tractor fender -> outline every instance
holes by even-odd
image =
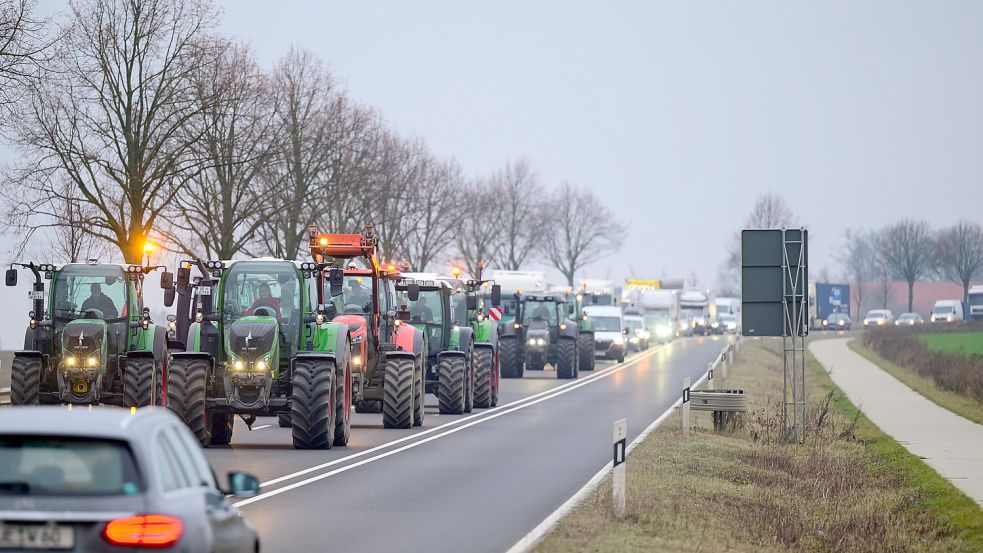
[[[494,351],[497,347],[497,343],[493,344],[493,343],[482,342],[480,343],[475,343],[474,345],[475,349],[486,349]]]
[[[575,321],[568,320],[564,320],[561,325],[559,329],[559,337],[565,337],[576,338],[579,332],[579,328]]]
[[[348,359],[352,354],[350,342],[350,332],[347,324],[341,323],[324,323],[326,324],[333,325],[337,327],[335,336],[334,351],[333,351],[337,365],[344,366]]]
[[[499,330],[498,335],[505,337],[519,337],[521,329],[514,328],[514,321],[507,323],[499,323],[498,328]]]
[[[416,353],[422,351],[422,333],[414,326],[407,324],[401,324],[393,339],[393,344],[403,351]]]
[[[21,351],[15,351],[14,354],[15,357],[24,358],[42,358],[42,352],[35,350],[23,350]]]
[[[335,364],[338,360],[338,356],[333,352],[305,352],[300,352],[290,361],[291,369],[293,369],[294,363],[298,360],[325,361],[329,361]]]
[[[438,361],[445,358],[461,358],[467,360],[467,354],[465,351],[457,350],[449,350],[438,353],[437,357]]]
[[[464,352],[473,344],[473,330],[469,327],[461,326],[459,329],[459,338],[457,346],[457,350]]]
[[[350,337],[350,330],[347,324],[339,322],[325,322],[318,326],[315,338],[313,341],[315,352],[329,352],[337,354],[341,352],[349,349],[348,344]]]

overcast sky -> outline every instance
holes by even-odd
[[[780,192],[811,230],[813,271],[836,270],[836,250],[846,227],[880,227],[906,215],[940,226],[960,218],[983,219],[983,2],[774,2],[545,2],[375,1],[225,0],[222,31],[251,43],[264,65],[270,65],[292,45],[308,48],[327,61],[355,98],[378,109],[397,130],[424,138],[438,155],[455,157],[470,175],[485,175],[513,157],[527,156],[548,186],[568,180],[594,190],[630,228],[619,253],[593,266],[586,276],[620,278],[699,275],[704,285],[714,285],[727,238],[739,227],[757,194]]]

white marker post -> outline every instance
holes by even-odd
[[[622,419],[615,422],[613,428],[613,480],[612,484],[613,500],[613,508],[615,517],[621,519],[624,517],[626,508],[626,468],[625,464],[626,452],[627,424],[626,419]]]
[[[690,414],[690,407],[689,403],[690,399],[690,388],[691,382],[689,377],[685,377],[683,380],[683,393],[681,409],[682,409],[682,420],[684,437],[689,437],[690,431],[690,426],[689,422]]]
[[[714,363],[712,362],[708,364],[708,368],[706,386],[706,390],[714,390]]]

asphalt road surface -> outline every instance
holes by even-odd
[[[610,459],[612,422],[627,417],[630,441],[674,403],[680,393],[683,376],[700,377],[728,340],[722,337],[682,339],[628,359],[624,365],[600,362],[594,372],[582,372],[578,381],[557,381],[552,370],[512,380],[503,379],[499,407],[460,416],[437,415],[435,398],[429,395],[425,426],[411,430],[386,430],[381,427],[381,415],[355,414],[350,447],[321,451],[293,451],[289,429],[280,429],[273,418],[260,418],[251,432],[237,419],[232,446],[205,450],[218,474],[234,469],[254,472],[264,484],[260,495],[237,504],[259,531],[264,551],[344,550],[348,553],[388,551],[413,552],[504,552],[576,492]]]

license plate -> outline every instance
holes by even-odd
[[[211,294],[211,287],[205,286],[200,286],[196,288],[196,294],[199,296],[210,296]]]
[[[50,524],[20,524],[0,523],[0,549],[72,549],[74,545],[74,531],[71,526]]]
[[[43,300],[44,298],[44,292],[42,291],[32,291],[31,298],[34,300]]]

